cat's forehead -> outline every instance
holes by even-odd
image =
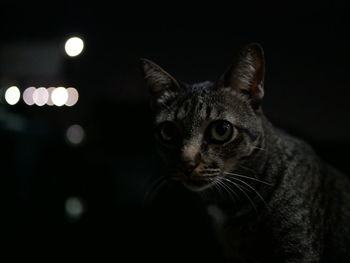
[[[171,100],[169,104],[160,111],[156,117],[156,123],[160,123],[164,121],[171,121],[180,122],[185,125],[194,126],[199,126],[202,122],[207,120],[224,119],[234,121],[235,115],[231,110],[231,106],[237,104],[231,94],[228,94],[222,90],[217,90],[212,82],[204,82],[203,83],[199,83],[185,87],[184,91],[176,94]]]
[[[197,83],[191,84],[183,84],[185,89],[193,93],[197,93],[199,95],[203,94],[204,95],[215,89],[215,84],[214,82],[206,81],[204,82]]]

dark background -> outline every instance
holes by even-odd
[[[348,152],[350,145],[349,97],[350,46],[349,29],[345,1],[321,1],[305,4],[276,4],[231,2],[228,6],[216,4],[192,8],[187,5],[164,3],[163,7],[142,5],[124,6],[117,2],[114,7],[98,3],[55,1],[44,5],[3,1],[0,10],[0,88],[16,85],[22,90],[29,86],[75,86],[81,97],[74,107],[26,106],[22,100],[14,106],[7,105],[2,98],[0,128],[1,140],[0,162],[1,216],[3,220],[0,230],[6,243],[18,247],[37,247],[30,252],[39,255],[44,247],[56,255],[73,251],[80,256],[98,255],[120,259],[125,255],[130,259],[158,259],[166,262],[173,259],[214,259],[219,262],[220,251],[211,230],[206,211],[194,195],[180,189],[168,189],[159,194],[152,205],[144,197],[158,177],[164,174],[164,168],[155,151],[151,129],[152,116],[148,106],[148,95],[138,70],[138,58],[145,57],[153,60],[184,82],[214,80],[222,74],[240,48],[251,42],[259,42],[265,49],[267,71],[266,76],[264,111],[273,123],[306,140],[316,149],[321,157],[349,175]],[[75,58],[66,57],[63,50],[64,41],[71,35],[79,35],[86,43],[82,54]],[[79,146],[70,146],[65,137],[66,129],[74,123],[83,126],[86,136]],[[73,220],[64,207],[69,197],[77,197],[83,205],[83,213]]]

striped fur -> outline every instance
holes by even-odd
[[[259,104],[264,93],[262,72],[263,56],[259,46],[252,45],[244,50],[237,63],[217,82],[205,82],[192,85],[174,83],[167,73],[163,78],[158,75],[150,82],[157,86],[157,98],[154,123],[156,127],[167,120],[175,124],[181,137],[174,146],[170,147],[157,139],[159,151],[168,165],[174,177],[183,179],[185,186],[188,178],[183,175],[179,166],[184,159],[196,161],[198,165],[190,176],[198,178],[211,176],[221,183],[198,188],[188,187],[192,190],[205,193],[203,201],[217,205],[217,209],[210,209],[221,213],[214,213],[213,218],[220,214],[220,223],[217,227],[225,249],[229,262],[350,262],[350,183],[348,178],[321,160],[307,143],[291,136],[273,126],[264,115]],[[228,142],[220,144],[210,142],[206,136],[211,123],[217,120],[224,120],[232,123],[234,133]],[[160,92],[156,78],[168,81]],[[144,68],[149,83],[152,76],[148,70]],[[233,180],[232,173],[240,176]],[[221,186],[221,191],[216,191],[216,187]],[[239,184],[241,189],[234,185]]]

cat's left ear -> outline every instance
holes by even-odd
[[[246,95],[249,99],[251,104],[254,109],[258,109],[263,98],[264,94],[264,81],[265,67],[264,54],[263,49],[260,44],[254,43],[248,45],[242,49],[235,64],[233,64],[223,76],[221,79],[221,83],[224,87],[228,87],[241,93]]]
[[[167,100],[176,95],[176,93],[180,88],[179,84],[172,76],[159,66],[155,63],[147,59],[141,59],[141,69],[143,73],[146,84],[152,97],[151,107],[155,107],[160,104],[165,103]]]

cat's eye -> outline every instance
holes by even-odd
[[[172,122],[168,121],[161,123],[158,127],[158,135],[160,138],[162,140],[167,143],[171,143],[175,142],[178,138],[179,135],[177,126]]]
[[[228,141],[232,138],[233,132],[233,128],[231,123],[227,121],[223,120],[219,120],[212,123],[211,123],[207,132],[208,138],[208,139],[214,143],[223,143]]]

